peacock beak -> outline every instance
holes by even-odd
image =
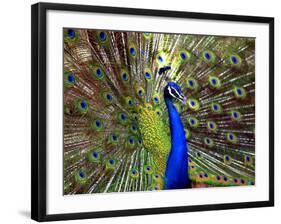
[[[180,95],[178,99],[179,99],[179,101],[183,103],[185,106],[186,104],[187,99],[184,95]]]

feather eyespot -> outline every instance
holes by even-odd
[[[68,74],[68,78],[67,76],[69,82],[71,83],[75,83],[75,78],[72,74]]]
[[[136,51],[135,48],[131,47],[130,50],[130,54],[134,56],[136,55]]]
[[[99,31],[98,33],[97,31],[97,36],[96,36],[98,41],[102,44],[103,44],[107,43],[109,38],[108,37],[108,33],[105,31]]]
[[[242,87],[234,87],[233,91],[235,96],[237,99],[241,99],[241,100],[245,99],[247,94],[245,89]]]
[[[99,37],[101,41],[105,41],[107,37],[105,32],[100,32],[99,35]]]
[[[233,67],[237,67],[236,68],[241,66],[242,62],[242,60],[240,56],[236,54],[231,54],[228,59],[231,66],[232,65]]]
[[[87,104],[83,101],[79,103],[81,104],[80,105],[82,109],[86,109],[87,108]]]
[[[146,72],[145,75],[146,78],[148,79],[152,78],[151,77],[150,73]]]
[[[73,29],[68,29],[67,34],[70,39],[74,39],[75,37],[75,30]]]
[[[216,56],[214,52],[209,50],[205,50],[207,51],[203,51],[202,56],[204,61],[209,64],[212,63],[212,64],[216,62]]]

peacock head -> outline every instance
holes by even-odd
[[[169,83],[165,86],[164,91],[164,98],[167,99],[174,100],[178,100],[183,103],[185,104],[186,102],[186,98],[183,94],[182,90],[181,90],[180,86],[173,82],[167,82]]]

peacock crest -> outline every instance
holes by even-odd
[[[76,194],[106,192],[140,191],[170,189],[166,186],[178,185],[177,179],[173,184],[167,183],[174,176],[187,186],[192,188],[201,187],[255,185],[255,39],[250,37],[232,37],[178,34],[166,34],[142,32],[129,32],[65,28],[63,32],[64,38],[64,194]]]

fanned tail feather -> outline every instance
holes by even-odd
[[[187,105],[176,104],[185,128],[186,137],[189,148],[189,174],[193,187],[246,185],[254,184],[255,175],[255,38],[149,33],[109,31],[65,28],[64,33],[64,194],[157,190],[163,188],[163,178],[165,174],[165,165],[170,145],[170,134],[167,111],[163,97],[163,89],[168,81],[172,80],[182,87],[187,98]],[[167,71],[161,72],[164,66],[170,67]]]

